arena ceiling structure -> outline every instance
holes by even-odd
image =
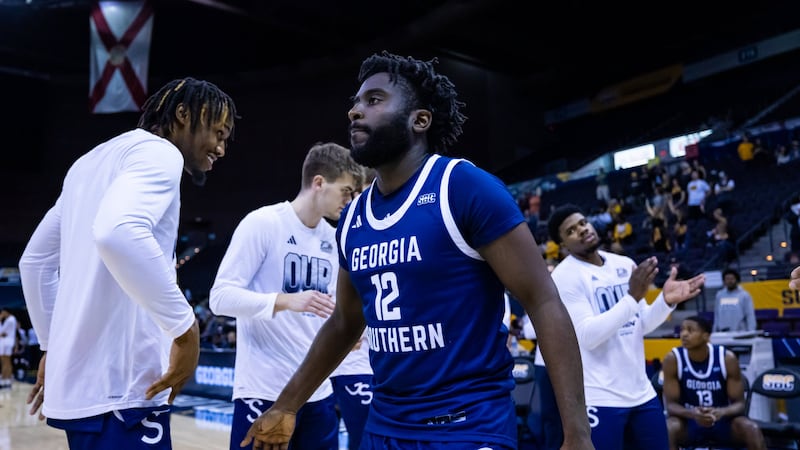
[[[553,2],[478,0],[405,0],[401,2],[302,0],[152,0],[155,17],[151,55],[151,78],[173,73],[177,68],[190,74],[256,72],[265,77],[293,77],[333,70],[347,62],[360,61],[366,53],[382,48],[446,55],[517,79],[550,109],[619,81],[668,65],[702,58],[797,28],[800,9],[795,1],[776,1],[721,5],[715,2],[597,2],[568,0]],[[48,79],[86,76],[90,0],[0,0],[0,72]]]
[[[340,77],[353,79],[362,58],[382,49],[423,58],[439,57],[508,82],[502,99],[486,99],[525,120],[515,125],[514,147],[501,164],[487,167],[509,183],[555,168],[570,169],[615,146],[634,143],[648,123],[664,122],[663,112],[674,105],[653,103],[648,109],[628,107],[592,116],[589,120],[547,124],[546,113],[596,95],[609,86],[676,64],[687,64],[800,29],[800,5],[795,1],[728,3],[688,1],[656,2],[599,2],[568,0],[545,2],[490,0],[409,0],[390,2],[367,0],[150,0],[154,12],[149,68],[150,86],[158,86],[172,77],[190,74],[241,83],[284,83]],[[13,150],[0,167],[0,184],[12,197],[0,219],[0,244],[11,242],[15,247],[9,253],[12,259],[53,197],[51,193],[35,193],[60,181],[69,158],[47,163],[67,138],[42,142],[42,154],[27,157],[40,133],[65,134],[67,125],[54,127],[43,122],[42,109],[51,108],[50,118],[69,110],[57,104],[59,91],[79,85],[81,97],[88,88],[91,0],[0,0],[0,77],[7,105],[0,118]],[[292,195],[296,169],[275,167],[288,175],[273,182],[282,189],[275,196]],[[489,112],[478,114],[475,120],[506,120]],[[800,73],[780,65],[769,67],[770,72]],[[189,215],[197,203],[188,198],[185,205]],[[28,173],[18,174],[18,163],[28,164]],[[475,152],[491,152],[492,144],[475,148]],[[736,93],[722,92],[718,97],[736,99]],[[248,176],[237,176],[228,182],[236,184]],[[748,82],[744,78],[736,84],[747,90]],[[97,120],[98,125],[107,125],[112,119]],[[298,164],[297,155],[285,164]],[[36,171],[31,166],[42,163],[43,169]],[[225,211],[235,219],[240,212]],[[239,191],[251,188],[242,184]]]

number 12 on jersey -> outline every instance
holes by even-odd
[[[389,305],[399,297],[399,291],[396,274],[392,271],[373,275],[370,279],[376,289],[375,304],[375,308],[377,319],[381,321],[394,320],[399,320],[401,317],[401,312],[399,306],[391,307]]]

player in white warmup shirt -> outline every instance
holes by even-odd
[[[25,301],[42,350],[47,351],[40,362],[37,380],[29,397],[34,415],[43,401],[42,413],[52,426],[66,430],[70,449],[170,449],[169,405],[195,370],[199,355],[199,332],[194,313],[177,284],[174,253],[179,221],[181,175],[185,171],[200,185],[216,160],[224,156],[237,112],[231,98],[212,83],[185,77],[168,83],[146,101],[137,128],[114,137],[80,157],[69,169],[58,199],[39,224],[28,243],[19,264]]]
[[[16,317],[5,307],[0,310],[0,321],[3,321],[0,325],[0,366],[1,370],[0,383],[0,388],[5,387],[10,387],[12,383],[13,373],[12,357],[17,340],[17,331],[18,323]]]
[[[552,275],[560,296],[571,317],[578,340],[582,360],[587,412],[592,430],[592,440],[596,450],[668,450],[668,438],[663,409],[646,374],[643,337],[665,321],[676,305],[698,295],[705,278],[702,274],[685,281],[676,280],[677,269],[673,267],[660,295],[650,304],[643,300],[658,270],[656,257],[647,258],[638,265],[628,257],[599,250],[600,240],[594,228],[577,206],[568,204],[555,209],[548,219],[548,230],[551,238],[568,250],[569,255],[556,266]]]
[[[318,143],[310,149],[303,164],[301,188],[295,199],[259,208],[247,214],[237,227],[221,264],[210,295],[210,307],[214,314],[235,317],[237,322],[237,347],[233,386],[234,414],[229,448],[238,449],[253,421],[271,405],[305,357],[319,329],[333,310],[339,266],[334,228],[324,218],[338,220],[342,210],[352,199],[363,171],[352,159],[348,149],[333,143]],[[328,450],[338,446],[338,424],[331,382],[326,381],[311,396],[309,400],[297,413],[297,430],[288,448],[303,450]]]

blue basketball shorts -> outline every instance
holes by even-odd
[[[90,450],[103,449],[126,450],[171,450],[170,417],[171,408],[168,404],[153,408],[135,408],[110,412],[89,418],[70,420],[47,419],[47,424],[53,427],[66,430],[68,443],[71,450]]]
[[[334,396],[332,395],[322,400],[307,403],[298,410],[294,432],[289,444],[289,450],[329,450],[338,448],[338,418],[336,413]],[[230,450],[252,449],[252,443],[246,447],[239,446],[256,418],[272,406],[274,402],[258,399],[235,399],[230,444]]]

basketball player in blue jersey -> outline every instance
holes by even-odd
[[[566,204],[553,211],[548,220],[549,236],[570,253],[553,269],[552,276],[561,298],[570,314],[578,339],[583,365],[587,411],[592,429],[592,440],[596,449],[611,450],[632,449],[639,450],[667,450],[668,438],[662,407],[646,373],[643,336],[652,331],[665,321],[676,305],[696,296],[705,280],[702,274],[688,280],[676,281],[677,269],[673,267],[660,295],[650,304],[643,300],[658,270],[656,258],[647,258],[638,265],[630,258],[600,250],[600,240],[594,228],[576,205]],[[544,353],[544,358],[553,383],[559,378],[551,369],[551,360]]]
[[[501,324],[504,311],[504,285],[532,317],[553,381],[564,423],[564,449],[592,449],[581,380],[582,368],[574,332],[535,241],[513,197],[500,180],[468,162],[437,155],[455,143],[465,119],[451,80],[435,72],[433,63],[383,52],[369,57],[362,64],[358,79],[361,84],[349,112],[351,148],[354,160],[377,171],[376,181],[343,211],[337,230],[340,267],[335,310],[318,334],[306,359],[281,393],[273,406],[252,425],[242,445],[255,441],[254,448],[285,449],[294,428],[296,412],[349,351],[365,329],[373,372],[373,397],[361,449],[388,449],[509,450],[517,448],[511,356],[506,346],[508,328]]]
[[[738,360],[734,353],[721,346],[710,344],[711,324],[700,316],[692,316],[682,320],[680,336],[682,346],[673,348],[663,359],[664,388],[663,397],[668,416],[667,423],[671,450],[677,450],[680,446],[745,445],[748,450],[766,450],[764,438],[756,423],[743,415],[745,407],[743,380]]]

